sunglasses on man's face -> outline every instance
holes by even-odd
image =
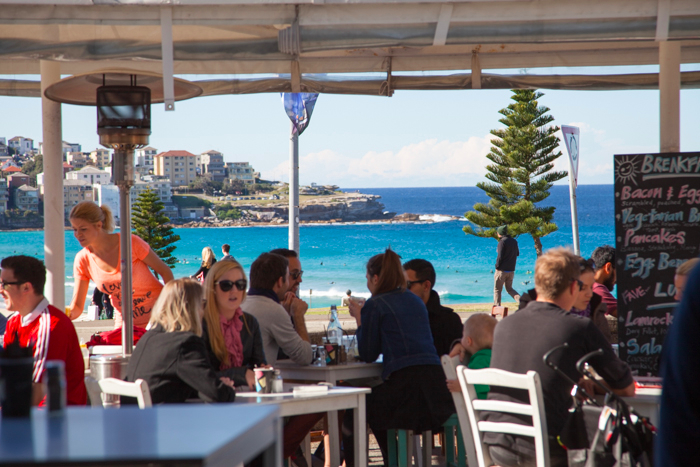
[[[305,271],[299,271],[295,270],[290,272],[290,277],[294,280],[301,278],[304,272]]]
[[[229,292],[234,286],[240,291],[245,291],[247,287],[247,280],[243,279],[240,279],[235,281],[226,280],[222,280],[217,282],[221,291],[225,292]]]

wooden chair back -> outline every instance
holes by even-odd
[[[506,317],[508,314],[508,307],[493,305],[491,311],[491,315],[496,318],[498,319],[500,317],[501,319]]]

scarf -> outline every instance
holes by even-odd
[[[243,364],[243,346],[241,336],[241,331],[243,327],[242,317],[243,313],[239,306],[231,320],[227,320],[222,316],[220,316],[220,322],[224,339],[225,346],[229,355],[229,365],[221,363],[220,370],[223,370],[234,367],[241,367]]]

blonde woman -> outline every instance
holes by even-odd
[[[68,216],[76,238],[83,248],[75,257],[73,274],[75,282],[74,294],[68,311],[71,319],[75,319],[82,314],[90,280],[94,282],[99,290],[108,295],[115,310],[115,328],[122,327],[121,300],[120,233],[111,233],[114,228],[114,219],[108,206],[100,206],[88,200],[75,205]],[[163,286],[153,275],[150,268],[160,275],[166,284],[173,279],[172,271],[142,239],[132,233],[131,238],[132,252],[133,326],[145,327],[149,321],[152,308]]]
[[[169,282],[163,289],[153,309],[149,325],[150,330],[142,336],[131,357],[127,370],[127,382],[143,379],[147,382],[153,403],[182,403],[189,399],[198,397],[209,402],[232,402],[236,398],[231,379],[217,377],[209,363],[205,344],[202,338],[202,286],[192,279],[184,278]]]
[[[236,387],[248,385],[254,391],[255,383],[253,368],[266,364],[259,324],[255,317],[242,311],[240,306],[246,296],[247,280],[242,266],[236,260],[218,261],[211,269],[204,283],[205,299],[203,330],[204,339],[207,344],[209,360],[217,375],[231,378]]]
[[[200,267],[196,273],[190,277],[200,279],[203,283],[209,271],[213,265],[216,261],[215,255],[212,249],[208,246],[202,249],[202,262]]]

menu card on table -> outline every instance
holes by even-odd
[[[656,154],[615,155],[615,216],[619,354],[639,376],[656,376],[659,372],[659,363],[665,337],[673,319],[673,313],[676,306],[674,280],[675,270],[680,264],[698,255],[700,251],[700,153],[666,153]]]

